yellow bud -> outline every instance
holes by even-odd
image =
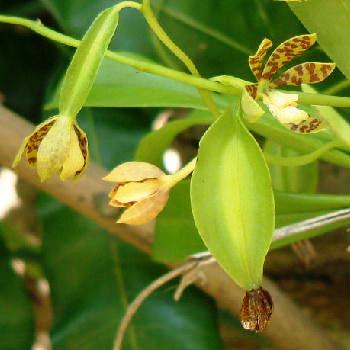
[[[167,175],[154,165],[142,162],[127,162],[113,169],[103,180],[116,183],[116,185],[109,195],[110,201],[110,205],[116,207],[126,207],[126,209],[117,222],[133,225],[140,225],[148,222],[155,218],[166,205],[169,195],[169,188],[173,185]]]
[[[26,154],[28,163],[36,169],[42,181],[47,180],[55,174],[60,174],[60,178],[64,180],[70,177],[76,177],[85,169],[88,158],[88,145],[86,135],[72,119],[62,116],[57,116],[47,120],[36,128],[32,134],[25,139],[13,163],[13,168],[18,164],[24,151]]]

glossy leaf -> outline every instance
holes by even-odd
[[[259,287],[262,276],[263,264],[270,245],[274,226],[274,207],[270,176],[260,148],[253,137],[242,124],[238,109],[234,114],[227,112],[209,128],[201,140],[197,164],[192,177],[191,192],[191,201],[195,222],[201,236],[206,245],[226,272],[242,287],[249,290]]]
[[[63,115],[70,116],[76,116],[84,104],[94,83],[98,70],[102,62],[107,49],[118,24],[119,15],[116,9],[112,7],[103,11],[94,21],[87,31],[75,53],[71,62],[66,72],[61,89],[59,103],[59,110]]]
[[[350,32],[350,19],[349,14],[350,0],[309,0],[309,1],[298,3],[289,3],[289,6],[305,26],[310,32],[316,32],[318,36],[318,41],[322,48],[337,65],[347,78],[350,79],[350,50],[349,52],[348,47]]]
[[[157,218],[155,229],[155,237],[153,245],[153,256],[156,260],[170,262],[175,262],[183,260],[190,255],[207,250],[199,235],[194,222],[191,209],[190,194],[190,181],[183,181],[173,188],[167,206]]]
[[[136,151],[135,158],[136,161],[142,161],[151,163],[159,166],[163,165],[162,157],[166,149],[169,147],[176,136],[183,131],[193,126],[200,125],[209,125],[213,120],[211,115],[207,113],[201,113],[198,115],[195,111],[189,116],[182,119],[174,120],[169,122],[159,129],[148,134],[141,140]]]
[[[269,165],[270,172],[274,189],[279,191],[290,192],[296,192],[313,193],[317,191],[318,177],[318,166],[317,162],[313,162],[304,166],[294,167],[287,167],[278,165],[270,164]],[[267,140],[264,146],[264,152],[271,155],[286,157],[293,157],[300,156],[300,152],[287,148],[271,140]]]

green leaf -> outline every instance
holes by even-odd
[[[183,260],[190,255],[207,250],[199,235],[194,222],[191,209],[190,194],[190,181],[183,181],[173,188],[167,205],[158,217],[156,221],[155,232],[155,237],[153,245],[153,256],[156,260],[170,262],[175,262]]]
[[[338,67],[349,80],[350,78],[350,51],[348,48],[350,32],[350,18],[349,14],[350,2],[349,0],[309,0],[309,1],[298,3],[289,3],[290,7],[309,31],[317,33],[319,42],[322,48],[337,65]]]
[[[84,104],[94,83],[98,70],[103,60],[106,51],[113,36],[118,24],[119,14],[114,6],[105,10],[98,15],[87,31],[75,53],[65,75],[60,92],[59,107],[59,111],[64,115],[71,117],[76,116]]]
[[[203,102],[196,88],[192,87],[180,82],[148,73],[141,72],[131,67],[106,58],[103,62],[91,91],[84,105],[88,107],[181,107],[194,108],[202,110],[208,109]],[[59,86],[48,104],[46,104],[46,109],[52,109],[57,107],[58,103],[60,87]],[[228,102],[224,97],[218,96],[213,97],[220,106],[225,106]],[[140,56],[136,56],[139,61],[148,61]],[[230,97],[231,100],[236,98]]]
[[[88,136],[91,156],[94,161],[109,169],[123,162],[128,161],[133,157],[135,150],[141,138],[145,136],[149,130],[151,122],[150,117],[145,114],[142,110],[136,110],[126,109],[118,110],[110,108],[84,108],[81,113],[79,119],[79,123],[86,132]]]
[[[202,112],[198,113],[194,112],[186,118],[168,122],[161,128],[146,135],[140,142],[136,151],[135,158],[136,161],[142,161],[151,163],[161,167],[163,164],[162,157],[166,149],[169,147],[176,136],[183,131],[193,126],[200,125],[209,125],[213,120],[210,114]]]
[[[318,162],[313,162],[304,166],[294,167],[287,167],[271,164],[269,166],[273,187],[275,190],[287,192],[297,192],[312,193],[316,192],[318,181]],[[290,157],[300,156],[300,152],[298,152],[283,146],[271,140],[267,140],[264,146],[264,152],[275,156]]]
[[[0,279],[1,283],[0,294],[0,348],[5,350],[30,349],[34,341],[34,323],[32,306],[23,281],[20,277],[15,274],[11,267],[11,259],[0,238]]]
[[[248,290],[257,288],[261,283],[263,264],[270,245],[274,226],[274,204],[270,176],[261,151],[257,143],[241,122],[238,109],[233,116],[231,112],[225,114],[209,128],[201,140],[198,156],[198,162],[192,177],[191,194],[192,207],[195,221],[200,234],[207,247],[229,275],[241,286]]]
[[[82,349],[86,350],[111,349],[119,321],[124,313],[127,303],[131,302],[138,292],[153,280],[165,272],[164,268],[151,262],[148,258],[131,247],[121,243],[95,224],[53,200],[41,197],[40,209],[44,233],[43,242],[44,252],[43,261],[51,289],[54,314],[54,323],[52,331],[53,348],[62,350],[71,349]],[[173,289],[165,288],[147,300],[139,311],[128,330],[124,349],[139,349],[150,350],[166,348],[172,350],[182,349],[187,350],[222,350],[216,321],[216,311],[214,303],[202,293],[195,289],[188,290],[179,303],[175,303],[172,298]]]

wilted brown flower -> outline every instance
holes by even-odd
[[[240,312],[240,316],[242,325],[245,329],[254,331],[259,332],[264,330],[267,326],[272,314],[273,308],[273,304],[272,299],[268,291],[260,287],[260,288],[251,291],[247,291],[245,296],[243,300],[242,306]]]

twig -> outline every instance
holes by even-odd
[[[182,265],[172,270],[155,280],[149,285],[141,291],[138,295],[128,307],[119,326],[115,342],[113,348],[115,350],[121,350],[122,345],[128,325],[137,311],[145,300],[147,298],[158,289],[171,280],[176,278],[184,274],[194,268],[198,263],[194,260],[189,260]]]

